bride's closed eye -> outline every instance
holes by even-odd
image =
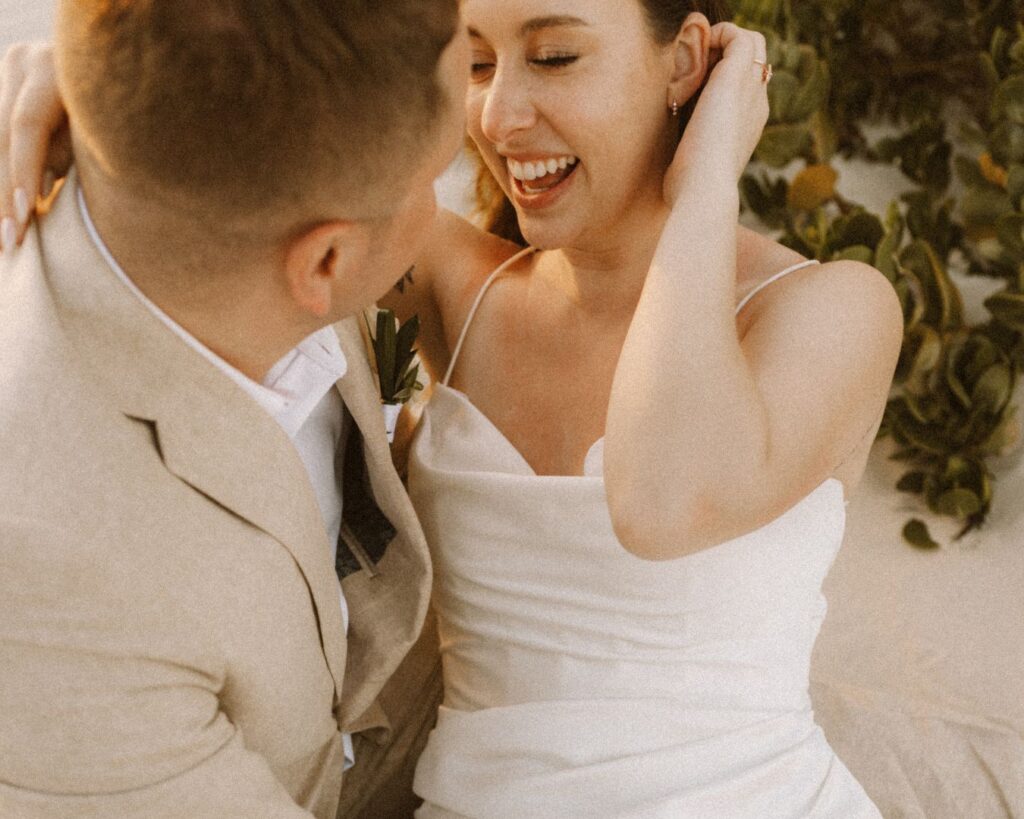
[[[496,61],[495,55],[491,51],[476,48],[471,56],[471,68],[470,72],[472,81],[477,82],[487,79],[494,72]]]
[[[566,52],[562,53],[555,53],[531,59],[529,63],[547,68],[559,68],[567,66],[577,61],[579,55],[571,53]]]
[[[543,70],[554,71],[564,68],[574,63],[579,59],[579,55],[575,53],[558,51],[527,59],[529,64]],[[487,80],[493,74],[495,67],[495,62],[493,58],[481,58],[474,58],[471,64],[471,77],[474,82],[481,82]]]
[[[472,79],[478,81],[486,78],[486,76],[493,72],[494,64],[486,62],[478,62],[474,61],[471,65],[471,75]]]

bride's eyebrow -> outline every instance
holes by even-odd
[[[542,29],[557,27],[578,27],[582,26],[589,27],[589,23],[579,17],[561,15],[559,16],[549,16],[531,19],[525,22],[520,28],[519,35],[523,36]]]
[[[590,23],[578,17],[563,15],[554,15],[530,19],[523,23],[519,30],[519,36],[524,37],[539,30],[558,27],[590,27]],[[484,39],[480,32],[472,26],[468,26],[468,33],[471,38]]]

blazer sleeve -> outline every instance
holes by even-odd
[[[0,782],[0,815],[30,819],[106,819],[110,817],[168,819],[254,819],[261,816],[270,819],[309,819],[312,815],[295,804],[260,756],[245,749],[237,732],[226,745],[194,767],[163,781],[142,785],[135,789],[113,792],[65,793],[40,791]],[[26,746],[21,752],[30,755],[35,749]]]
[[[0,816],[23,819],[63,817],[230,818],[269,817],[287,819],[312,816],[295,803],[262,756],[246,748],[241,733],[220,708],[218,658],[213,646],[204,651],[202,628],[191,628],[190,612],[170,611],[157,586],[134,584],[102,548],[91,550],[64,527],[19,520],[0,513]]]

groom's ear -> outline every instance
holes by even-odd
[[[358,271],[365,268],[370,245],[369,228],[364,222],[337,220],[318,225],[292,240],[286,250],[285,265],[285,277],[289,295],[300,309],[318,318],[327,318],[335,304],[340,282],[349,282]]]

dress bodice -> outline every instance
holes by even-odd
[[[595,695],[593,672],[600,666],[602,696],[667,696],[689,707],[806,708],[810,652],[826,608],[820,587],[841,543],[845,519],[842,484],[831,477],[780,517],[754,532],[680,559],[653,562],[634,557],[619,544],[611,527],[601,474],[578,477],[536,476],[521,455],[462,393],[440,384],[427,410],[410,459],[410,492],[423,521],[435,564],[435,602],[445,635],[459,635],[444,646],[447,705],[468,711],[531,700],[584,698]],[[725,664],[732,668],[725,680],[709,671]],[[493,668],[502,668],[502,678],[493,680]]]
[[[617,541],[610,521],[601,466],[601,440],[591,449],[583,476],[539,476],[492,422],[462,393],[442,383],[436,386],[410,450],[409,489],[432,551],[445,692],[439,720],[418,766],[415,789],[427,801],[417,817],[660,817],[880,819],[877,810],[828,745],[814,720],[808,690],[811,651],[827,608],[820,588],[842,542],[846,516],[842,482],[830,477],[776,519],[755,531],[678,559],[653,562],[634,557]]]

